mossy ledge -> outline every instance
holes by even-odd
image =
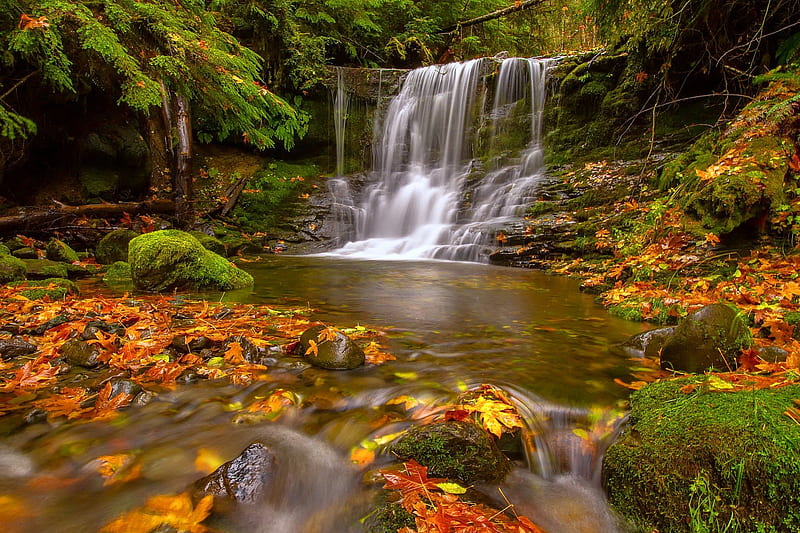
[[[662,533],[702,531],[797,532],[800,527],[800,426],[783,414],[800,395],[800,384],[773,389],[726,392],[713,390],[713,377],[694,376],[649,385],[631,395],[630,426],[608,451],[604,460],[604,480],[611,504],[636,525],[638,531],[658,530]]]

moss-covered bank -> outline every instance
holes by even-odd
[[[642,531],[672,533],[693,531],[788,532],[800,531],[800,425],[783,414],[800,395],[800,385],[771,389],[730,392],[716,391],[714,377],[696,376],[677,380],[654,383],[632,394],[630,426],[608,451],[604,461],[604,476],[610,502]]]

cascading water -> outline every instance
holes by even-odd
[[[409,73],[399,95],[393,99],[380,128],[373,172],[359,207],[354,208],[355,239],[335,252],[341,255],[369,258],[428,258],[479,261],[486,255],[486,247],[496,230],[511,219],[520,215],[522,207],[532,200],[535,186],[542,174],[542,156],[540,140],[546,73],[550,60],[510,58],[500,64],[493,107],[486,112],[486,98],[480,94],[487,71],[494,63],[488,59],[421,68]],[[504,129],[514,127],[508,123],[527,105],[530,118],[528,145],[517,160],[500,164],[500,157],[490,172],[482,174],[475,147],[478,130],[484,127],[483,135],[493,137]]]

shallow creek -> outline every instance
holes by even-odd
[[[33,425],[0,443],[0,471],[20,474],[0,481],[1,492],[21,498],[36,514],[20,520],[15,530],[42,532],[91,532],[154,494],[179,493],[200,476],[194,464],[199,452],[231,460],[253,441],[260,440],[277,452],[278,464],[267,501],[241,509],[217,527],[233,533],[324,533],[362,531],[359,519],[368,513],[373,489],[362,483],[363,472],[349,463],[349,450],[374,434],[372,423],[383,414],[388,400],[405,394],[434,405],[452,402],[462,390],[487,382],[501,388],[513,398],[536,436],[535,444],[502,489],[513,505],[551,533],[615,531],[599,487],[599,455],[614,431],[608,410],[619,408],[629,392],[613,382],[616,377],[627,381],[637,364],[613,347],[645,327],[612,318],[571,280],[535,272],[467,263],[432,261],[369,261],[328,257],[272,257],[242,266],[256,277],[255,290],[241,293],[202,295],[208,299],[314,308],[309,318],[340,327],[365,326],[386,332],[385,346],[398,360],[350,371],[327,371],[305,367],[297,357],[278,357],[270,370],[276,381],[242,388],[205,382],[181,387],[129,412],[120,423],[71,425],[53,430],[45,424]],[[268,394],[279,386],[312,401],[273,422],[235,424],[228,405]],[[97,456],[134,450],[143,462],[140,479],[119,486],[105,487],[99,478],[83,476]],[[592,454],[575,438],[576,430],[596,436]],[[392,456],[378,455],[377,467],[392,462]],[[388,434],[409,426],[405,421],[383,431]],[[604,422],[611,431],[593,431]],[[487,494],[498,495],[496,487],[486,487]]]

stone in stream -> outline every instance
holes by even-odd
[[[658,357],[661,350],[667,339],[673,334],[675,327],[670,326],[646,331],[635,335],[630,338],[622,344],[622,349],[627,353],[634,356],[643,357],[649,357],[653,358]]]
[[[0,339],[0,357],[5,360],[12,359],[18,357],[32,354],[38,350],[37,346],[28,342],[21,337],[17,336],[8,339]]]
[[[70,339],[61,346],[60,351],[68,363],[87,368],[95,368],[101,364],[99,357],[100,350],[96,345],[87,343],[87,342],[75,339]]]
[[[711,304],[688,316],[676,326],[673,332],[665,341],[661,349],[661,369],[697,373],[701,373],[711,368],[722,371],[735,369],[738,365],[739,356],[742,350],[751,347],[753,341],[751,332],[741,317],[741,312],[737,309],[724,304]]]
[[[61,240],[53,238],[47,244],[45,250],[47,259],[58,262],[71,263],[75,262],[79,260],[77,252]]]
[[[264,496],[266,488],[272,478],[277,456],[263,443],[256,442],[251,444],[236,458],[222,465],[209,475],[195,482],[195,495],[199,497],[209,494],[219,497],[227,498],[242,503],[255,503]]]
[[[233,343],[238,343],[241,349],[243,359],[249,363],[260,364],[263,358],[257,346],[245,336],[239,335],[228,337],[223,343],[223,349],[226,353]]]
[[[445,477],[457,480],[469,485],[482,481],[489,482],[499,482],[511,471],[511,462],[499,449],[487,432],[472,423],[455,421],[441,423],[413,427],[394,444],[391,451],[402,459],[413,459],[427,467],[430,477]]]
[[[306,330],[301,336],[296,352],[302,355],[308,363],[318,367],[334,370],[344,370],[357,368],[365,363],[365,355],[362,349],[349,337],[341,331],[321,325],[317,325]]]
[[[95,256],[98,263],[103,264],[112,264],[116,262],[128,262],[128,243],[140,234],[128,229],[118,229],[110,232],[103,237],[98,243],[95,252]]]

